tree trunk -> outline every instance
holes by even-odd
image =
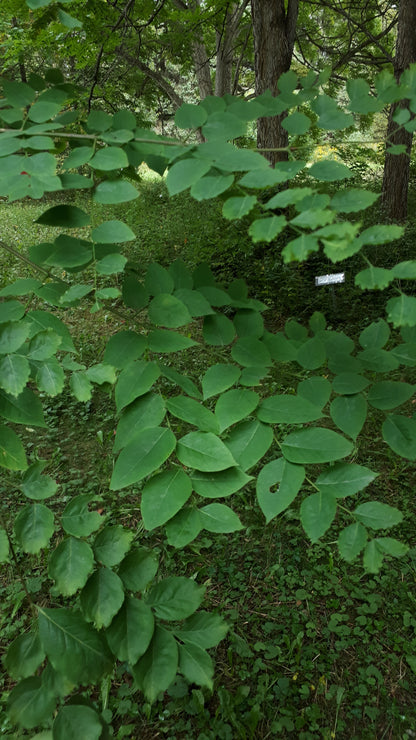
[[[299,0],[287,0],[287,9],[285,9],[285,0],[251,0],[254,41],[255,67],[255,87],[256,95],[260,95],[269,89],[275,97],[278,93],[278,80],[281,75],[290,69],[293,52],[299,6]],[[282,126],[283,115],[259,119],[257,131],[257,145],[259,149],[281,149],[288,146],[288,134]],[[288,158],[287,151],[265,151],[264,156],[273,164]]]
[[[213,95],[213,89],[211,76],[210,63],[209,57],[207,53],[205,45],[201,42],[194,42],[192,46],[192,53],[195,72],[198,84],[200,98],[203,99],[209,95]]]
[[[406,146],[406,153],[396,155],[386,152],[385,159],[382,192],[382,207],[384,214],[388,219],[396,221],[405,221],[407,217],[408,190],[410,167],[410,156],[412,144],[413,134],[399,127],[393,120],[393,116],[398,107],[408,108],[405,100],[403,103],[392,105],[390,111],[387,130],[387,146],[399,144]],[[395,77],[399,82],[403,72],[411,64],[416,62],[416,0],[400,0],[394,69]]]

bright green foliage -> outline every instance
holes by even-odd
[[[234,533],[246,526],[233,509],[233,495],[254,493],[267,523],[295,505],[302,527],[313,544],[328,532],[345,560],[352,562],[362,554],[365,571],[377,573],[385,557],[402,557],[407,546],[383,532],[402,522],[400,510],[372,500],[355,505],[350,497],[370,486],[378,473],[353,461],[360,434],[369,414],[392,452],[410,460],[416,459],[416,421],[405,414],[388,413],[412,399],[414,386],[388,377],[399,366],[416,366],[416,299],[403,293],[387,302],[387,321],[380,319],[361,331],[358,345],[343,333],[327,329],[324,316],[314,313],[307,327],[291,319],[279,333],[265,330],[262,314],[267,306],[250,298],[244,281],[234,281],[226,291],[206,265],[191,271],[179,260],[168,268],[152,262],[142,276],[132,270],[119,246],[136,238],[131,228],[118,219],[92,226],[89,211],[68,204],[51,206],[38,219],[39,224],[73,231],[31,248],[30,257],[47,280],[18,280],[0,292],[0,466],[21,488],[25,501],[14,522],[13,535],[20,552],[36,555],[45,547],[52,594],[66,605],[54,608],[37,605],[37,624],[8,648],[6,668],[20,683],[10,692],[9,713],[13,722],[27,729],[46,723],[57,707],[59,693],[66,697],[79,686],[108,680],[118,660],[150,703],[181,674],[188,682],[212,689],[214,668],[207,650],[217,645],[228,629],[220,616],[199,611],[205,591],[194,579],[172,574],[159,579],[157,553],[138,545],[136,532],[103,517],[97,494],[71,495],[64,508],[37,503],[55,495],[58,486],[44,473],[44,461],[29,462],[14,425],[44,426],[41,396],[57,396],[69,376],[69,389],[79,402],[90,400],[95,383],[109,388],[117,424],[110,490],[128,494],[145,530],[163,527],[169,545],[181,549],[203,532]],[[174,117],[180,129],[201,129],[206,140],[203,144],[169,141],[138,128],[133,113],[91,111],[76,147],[65,126],[53,120],[67,104],[68,92],[59,84],[43,82],[42,93],[27,83],[4,82],[0,113],[0,195],[11,200],[43,197],[44,193],[83,188],[97,204],[124,204],[137,197],[135,169],[142,160],[161,173],[167,168],[166,185],[171,196],[188,189],[198,201],[222,194],[224,219],[242,220],[254,242],[271,242],[290,233],[282,254],[284,262],[301,261],[321,249],[333,263],[401,237],[401,227],[380,224],[361,231],[361,225],[342,220],[339,214],[355,213],[375,202],[377,195],[343,186],[353,173],[341,160],[323,159],[311,165],[293,158],[270,168],[260,153],[239,148],[230,141],[246,133],[246,121],[288,111],[283,124],[291,137],[302,135],[313,125],[333,132],[351,126],[354,119],[312,81],[298,85],[293,71],[282,78],[280,97],[260,96],[254,105],[230,96],[182,106]],[[117,301],[117,311],[128,307],[128,327],[110,338],[101,357],[89,369],[74,359],[75,346],[64,322],[38,303],[48,304],[63,312],[80,304],[98,312],[108,301]],[[61,705],[53,723],[53,738],[85,737],[97,740],[107,732],[99,715],[90,706],[76,703]],[[358,285],[372,290],[416,275],[413,260],[388,270],[370,266],[355,277]],[[364,80],[350,80],[347,87],[352,114],[367,114],[384,108],[384,97],[374,97]],[[199,379],[177,369],[168,354],[204,351],[207,344],[215,359]],[[302,380],[287,392],[276,391],[275,372],[280,363],[293,363]],[[416,90],[391,82],[398,100],[404,97],[416,105]],[[0,529],[0,559],[10,558],[6,532]],[[69,29],[78,28],[78,21],[58,8],[60,21]],[[332,200],[318,183],[342,183]],[[350,520],[339,532],[337,509]],[[48,0],[29,0],[32,9],[48,6]],[[401,330],[401,339],[392,338],[388,321]],[[59,159],[54,152],[57,140],[65,142]],[[55,678],[64,684],[63,691],[51,691]],[[279,185],[279,191],[265,197],[261,191]],[[275,386],[264,395],[262,380]],[[289,185],[300,172],[303,181]],[[286,208],[284,216],[269,211]]]

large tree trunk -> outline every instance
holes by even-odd
[[[254,41],[255,65],[255,85],[256,95],[260,95],[269,89],[275,97],[278,93],[278,78],[290,68],[293,52],[299,6],[299,0],[287,0],[287,10],[285,6],[285,0],[251,0]],[[257,145],[259,149],[269,149],[263,153],[272,165],[281,160],[287,159],[287,151],[269,151],[288,147],[288,134],[282,126],[283,116],[276,116],[259,119],[257,131]]]
[[[382,207],[385,215],[390,219],[396,221],[405,221],[407,217],[407,207],[410,164],[410,157],[413,135],[398,126],[393,120],[393,116],[398,106],[407,107],[407,102],[391,106],[387,130],[387,146],[399,144],[406,146],[406,153],[396,155],[386,152],[384,169],[382,193]],[[397,80],[399,81],[404,70],[411,64],[416,62],[416,0],[400,0],[394,71]]]

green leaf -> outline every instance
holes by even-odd
[[[58,608],[53,609],[38,607],[39,615],[38,619],[40,640],[52,667],[75,685],[95,683],[112,670],[113,661],[104,639],[90,626],[85,622],[80,613],[73,609]]]
[[[30,375],[30,368],[28,360],[26,358],[19,355],[7,355],[0,359],[0,386],[5,391],[14,397],[18,397],[25,387]]]
[[[13,430],[2,424],[0,424],[0,466],[12,470],[25,470],[27,467],[27,463],[25,454],[21,440],[19,438]]]
[[[195,400],[184,396],[176,396],[168,399],[166,405],[169,412],[175,416],[197,427],[202,431],[215,433],[216,435],[219,431],[219,424],[214,414]]]
[[[35,222],[42,225],[53,226],[58,226],[64,228],[80,228],[89,225],[90,221],[90,216],[81,209],[76,206],[68,205],[58,205],[50,208],[41,215]]]
[[[268,366],[272,364],[271,356],[267,347],[263,342],[253,337],[240,337],[235,343],[232,348],[231,353],[233,360],[243,366],[248,367],[262,366],[263,367]]]
[[[42,504],[28,504],[21,509],[14,522],[14,531],[17,541],[24,552],[32,554],[36,554],[43,548],[47,546],[54,532],[54,516],[52,511]]]
[[[378,573],[382,565],[383,559],[383,554],[382,550],[378,548],[375,540],[370,540],[372,541],[368,542],[365,548],[363,560],[363,564],[366,571],[374,574]]]
[[[194,614],[185,621],[179,630],[175,630],[175,634],[183,643],[199,646],[200,648],[207,649],[215,647],[226,635],[228,628],[223,618],[217,614],[201,611]]]
[[[412,460],[416,459],[416,419],[398,415],[389,415],[384,422],[382,428],[382,434],[384,440],[394,452],[402,457]]]
[[[312,370],[319,368],[326,362],[326,354],[325,347],[321,340],[316,336],[309,339],[300,347],[295,360],[305,369]]]
[[[369,381],[363,376],[353,373],[345,372],[338,375],[333,379],[333,391],[338,394],[343,395],[354,395],[361,392],[369,385]]]
[[[176,126],[183,129],[190,128],[199,128],[205,123],[208,115],[206,109],[199,105],[184,103],[177,109],[174,119]]]
[[[316,237],[310,234],[302,234],[301,236],[293,240],[289,241],[282,251],[283,262],[286,264],[293,261],[304,261],[311,253],[319,251],[319,243]]]
[[[265,465],[260,472],[258,476],[256,490],[257,500],[268,524],[275,517],[287,509],[296,497],[303,483],[305,476],[305,471],[303,467],[289,463],[284,458],[280,458]],[[278,483],[280,484],[276,490],[275,487]]]
[[[302,113],[296,111],[284,118],[282,122],[282,126],[289,134],[294,135],[301,135],[306,133],[309,129],[311,125],[311,121],[309,117]]]
[[[322,412],[320,408],[301,396],[289,395],[282,394],[270,397],[263,400],[258,408],[257,415],[260,421],[272,424],[281,423],[291,424],[294,423],[305,423],[316,420],[322,417]]]
[[[377,547],[387,554],[393,557],[403,557],[407,553],[409,549],[408,545],[397,540],[393,538],[385,537],[381,538],[376,538],[375,540]]]
[[[333,160],[324,160],[313,163],[308,172],[312,177],[322,181],[329,182],[341,180],[353,177],[353,173],[347,166],[340,162]]]
[[[135,664],[148,648],[154,632],[154,618],[150,607],[142,601],[130,596],[127,596],[120,610],[113,620],[106,632],[106,638],[110,648],[114,655],[121,661],[126,661],[132,666]]]
[[[228,436],[226,444],[236,462],[244,472],[253,467],[263,456],[271,446],[273,439],[273,431],[270,426],[263,424],[258,421],[244,421],[234,428]]]
[[[0,389],[0,416],[11,422],[42,427],[46,427],[43,415],[42,404],[39,398],[29,388],[25,388],[21,394],[16,399]]]
[[[145,337],[131,330],[121,331],[114,335],[108,340],[102,361],[118,369],[124,368],[131,362],[138,359],[143,353],[147,344]]]
[[[334,399],[331,404],[330,409],[331,418],[335,424],[339,429],[350,437],[355,440],[362,429],[367,416],[367,404],[365,399],[361,393],[355,395],[341,396]]]
[[[372,113],[380,111],[384,107],[384,102],[372,96],[370,90],[369,84],[363,79],[349,79],[347,82],[347,90],[350,97],[350,108],[354,113],[365,114]]]
[[[193,198],[198,201],[215,198],[230,188],[234,181],[234,175],[230,174],[228,175],[219,175],[213,176],[208,175],[203,177],[193,184],[190,191]]]
[[[259,395],[253,391],[247,390],[235,389],[222,394],[217,401],[215,408],[215,415],[218,420],[219,426],[219,431],[222,432],[230,426],[252,414],[259,402]]]
[[[163,620],[174,621],[187,618],[197,610],[203,599],[205,590],[205,586],[198,586],[194,580],[180,576],[172,576],[166,578],[153,586],[149,591],[146,598],[146,602],[153,610],[156,616]]]
[[[285,335],[281,332],[274,334],[269,332],[265,332],[261,342],[265,345],[273,359],[279,362],[290,362],[296,358],[298,350],[296,346],[284,336]]]
[[[105,275],[109,275],[119,273],[123,271],[125,266],[127,262],[127,258],[119,254],[111,254],[96,262],[95,267],[98,274]],[[119,291],[116,295],[120,295]]]
[[[316,484],[321,491],[332,493],[334,496],[342,498],[349,495],[352,495],[360,491],[372,482],[378,475],[368,468],[352,463],[338,463],[322,473],[317,479]]]
[[[328,429],[315,427],[317,428],[304,429],[298,432],[291,433],[285,437],[281,445],[282,452],[286,459],[290,462],[303,464],[329,462],[349,455],[353,450],[353,445],[347,440],[339,434]]]
[[[117,428],[114,446],[114,452],[117,452],[131,442],[144,429],[151,427],[156,427],[160,425],[166,413],[165,405],[161,396],[152,393],[148,393],[139,398],[124,409]]]
[[[357,522],[342,530],[338,538],[338,547],[341,557],[348,562],[352,562],[360,553],[363,549],[367,541],[367,532],[364,526],[361,523]]]
[[[393,224],[389,225],[383,224],[377,224],[366,229],[359,235],[358,240],[361,246],[364,245],[376,245],[388,243],[400,238],[403,234],[403,227]]]
[[[307,162],[301,161],[289,161],[287,162],[278,162],[274,168],[261,169],[263,168],[255,169],[250,167],[243,167],[242,169],[250,169],[253,170],[246,173],[239,182],[245,187],[262,189],[282,183],[295,177],[305,166]]]
[[[383,381],[373,384],[368,393],[368,401],[375,408],[383,410],[388,410],[396,407],[404,403],[414,395],[415,386],[408,383],[396,381]]]
[[[76,18],[75,18],[58,7],[57,11],[57,15],[60,22],[66,27],[70,29],[78,28],[82,28],[82,22]],[[90,734],[92,736],[88,735],[88,740],[92,740],[97,736]],[[87,740],[87,735],[85,739]],[[72,736],[75,737],[75,734]],[[63,735],[60,736],[63,737]]]
[[[45,659],[45,654],[42,648],[37,631],[30,631],[19,636],[9,645],[5,658],[5,666],[8,672],[13,679],[27,678],[36,671]]]
[[[191,643],[186,643],[179,646],[179,669],[184,676],[189,682],[200,686],[204,686],[211,690],[213,686],[213,682],[214,666],[211,658],[207,652],[199,646]]]
[[[312,377],[300,382],[297,387],[297,394],[320,408],[325,407],[330,397],[332,390],[331,384],[326,378],[317,376],[316,377]]]
[[[395,277],[399,279],[416,279],[416,260],[410,260],[408,261],[404,261],[397,264],[391,269]],[[5,293],[1,291],[0,295]]]
[[[177,328],[185,325],[191,322],[192,318],[185,304],[176,297],[167,293],[160,293],[154,297],[149,306],[149,315],[150,321],[157,325],[173,328]]]
[[[362,331],[359,337],[359,342],[364,349],[380,349],[384,347],[390,337],[390,329],[387,323],[382,319],[378,319],[378,320],[369,325]]]
[[[121,243],[134,240],[135,236],[134,232],[123,222],[116,220],[104,222],[97,227],[92,232],[92,239],[96,242],[100,242],[106,244],[110,244]]]
[[[24,307],[21,303],[17,301],[13,301],[9,300],[0,303],[0,324],[3,324],[7,322],[16,322],[23,317],[25,311]],[[7,352],[15,350],[6,349],[7,350],[1,350]]]
[[[42,500],[51,497],[56,493],[58,486],[56,482],[49,476],[40,475],[45,467],[45,461],[37,461],[31,465],[24,474],[21,488],[25,496],[31,499],[38,500]]]
[[[228,533],[241,530],[243,527],[239,518],[228,506],[218,503],[211,503],[199,509],[201,525],[205,529],[210,532],[221,533]]]
[[[333,196],[331,200],[330,207],[341,213],[355,213],[368,208],[376,202],[380,196],[377,194],[367,190],[355,188],[340,191]]]
[[[222,314],[215,314],[206,316],[205,315],[203,327],[203,336],[206,343],[212,346],[226,346],[234,340],[235,336],[235,328],[231,320]]]
[[[58,361],[54,358],[52,358],[39,365],[36,374],[36,383],[39,390],[44,392],[48,395],[53,397],[59,394],[63,389],[65,381],[65,376],[62,368]]]
[[[192,158],[177,162],[170,167],[166,179],[166,184],[170,197],[179,193],[195,184],[199,180],[211,169],[210,163],[203,160]]]
[[[167,543],[176,548],[180,548],[184,547],[195,539],[198,535],[202,528],[199,511],[189,507],[182,510],[172,519],[166,524]]]
[[[71,391],[77,400],[81,402],[85,402],[91,399],[92,395],[92,383],[88,379],[84,372],[73,372],[70,379],[70,383],[69,383]]]
[[[153,262],[148,266],[145,277],[145,286],[151,295],[155,296],[159,294],[172,293],[174,289],[175,285],[172,275],[167,270],[157,263]]]
[[[148,392],[152,387],[160,375],[160,370],[156,362],[138,360],[129,363],[120,374],[115,389],[115,399],[117,411],[119,412],[137,398]]]
[[[86,371],[86,375],[89,380],[97,384],[101,385],[105,383],[114,384],[116,380],[115,368],[111,365],[104,363],[99,363],[99,364],[90,366]]]
[[[63,163],[63,169],[74,169],[90,161],[94,154],[94,150],[93,147],[86,146],[82,146],[74,149],[66,158]]]
[[[240,118],[226,111],[215,111],[209,115],[202,129],[203,136],[208,140],[215,140],[219,139],[230,140],[244,135],[246,131],[246,124]]]
[[[43,687],[40,677],[26,678],[17,685],[11,692],[8,699],[8,712],[10,719],[14,725],[19,725],[26,729],[30,729],[44,723],[48,719],[55,709],[56,703],[56,699],[54,695]]]
[[[237,382],[241,372],[237,366],[230,364],[224,364],[220,363],[211,366],[205,373],[202,379],[202,387],[204,400],[221,393],[229,388],[235,383]]]
[[[47,329],[46,331],[40,332],[30,341],[27,355],[30,360],[35,361],[40,361],[48,359],[54,355],[58,349],[62,341],[61,336],[51,329]]]
[[[370,370],[377,372],[389,372],[398,368],[398,362],[396,358],[392,353],[382,349],[368,349],[362,351],[357,355],[357,359],[361,362],[364,368]]]
[[[214,498],[227,497],[239,490],[253,479],[252,476],[246,475],[243,471],[236,467],[232,467],[222,471],[207,473],[196,471],[192,474],[192,485],[196,493],[205,498]]]
[[[331,525],[335,517],[337,505],[335,496],[327,492],[325,493],[319,492],[309,496],[303,500],[300,509],[300,519],[307,535],[313,543],[318,541]]]
[[[2,83],[4,95],[7,99],[8,104],[14,107],[21,108],[31,105],[35,98],[35,91],[28,84],[21,82],[11,82],[7,80],[3,80]]]
[[[173,681],[176,675],[178,664],[178,646],[172,634],[159,626],[156,626],[151,642],[144,656],[140,658],[132,670],[133,675],[138,686],[143,692],[148,702],[152,703],[155,702],[160,692],[165,691]]]
[[[104,627],[108,627],[114,617],[122,606],[124,599],[124,591],[123,584],[119,576],[110,569],[105,567],[99,567],[89,578],[81,593],[80,599],[82,611],[87,621],[92,621],[97,629]]]
[[[98,150],[89,162],[89,164],[92,168],[104,171],[111,171],[128,167],[128,159],[126,154],[122,148],[109,146]],[[97,241],[101,241],[98,238]]]
[[[255,244],[262,241],[269,242],[273,241],[280,232],[284,229],[287,224],[285,216],[274,216],[254,220],[249,228],[249,234]]]
[[[31,338],[40,331],[52,329],[61,337],[62,341],[60,347],[60,351],[71,352],[75,352],[75,350],[70,333],[66,325],[62,321],[52,314],[45,311],[35,310],[37,311],[30,311],[27,315],[31,322],[31,327],[29,335]]]
[[[222,210],[222,214],[225,219],[232,220],[240,219],[251,211],[257,203],[257,197],[247,195],[240,197],[232,197],[225,201]]]
[[[95,559],[102,564],[109,567],[119,564],[130,548],[134,536],[132,531],[124,528],[120,525],[108,526],[101,530],[95,538],[93,545]]]
[[[56,592],[65,596],[70,596],[74,594],[85,585],[87,579],[93,568],[94,562],[93,552],[90,546],[84,541],[71,537],[67,537],[59,544],[50,557],[48,565],[48,574],[51,579],[55,580],[55,588]]]
[[[201,432],[191,432],[179,440],[177,448],[177,454],[178,458],[182,464],[188,467],[207,472],[224,470],[235,465],[235,461],[229,450],[221,440],[215,435],[211,433]]]
[[[139,197],[139,193],[135,187],[131,183],[126,180],[120,179],[115,180],[109,180],[99,183],[95,190],[93,198],[96,202],[104,204],[115,204],[129,202]]]
[[[408,296],[402,293],[399,298],[391,298],[387,303],[387,318],[393,325],[396,328],[403,326],[416,326],[416,298],[412,296]]]
[[[184,505],[191,495],[192,491],[192,487],[191,480],[181,468],[164,471],[151,478],[146,484],[142,492],[141,503],[141,511],[145,528],[150,530],[162,525],[174,516]]]
[[[374,530],[390,528],[400,523],[403,519],[403,514],[397,509],[386,504],[372,501],[359,505],[353,513],[360,522],[366,526]]]
[[[53,723],[53,740],[78,740],[81,736],[85,740],[99,740],[103,732],[103,726],[100,717],[92,707],[83,705],[71,704],[70,705],[61,707]]]
[[[382,290],[387,287],[394,280],[394,275],[392,270],[370,266],[370,267],[356,274],[354,283],[363,290],[373,290],[377,289]]]
[[[238,310],[234,317],[233,322],[238,336],[252,336],[256,338],[262,338],[264,331],[264,321],[259,311],[247,309]]]
[[[131,591],[136,592],[145,590],[156,574],[158,569],[158,561],[156,555],[145,548],[133,548],[122,561],[118,570],[118,574],[126,588]]]
[[[33,290],[40,287],[41,283],[37,280],[33,278],[19,278],[9,284],[0,291],[0,297],[18,296],[22,296],[27,295],[33,292]]]
[[[101,526],[103,520],[100,514],[96,511],[89,512],[88,507],[89,503],[96,499],[96,496],[88,494],[81,494],[73,498],[66,506],[63,512],[61,520],[62,526],[66,533],[78,537],[87,537]]]
[[[159,329],[158,330],[149,331],[148,338],[149,348],[152,352],[159,353],[168,353],[180,351],[196,345],[197,343],[193,340],[177,332],[167,330]]]
[[[110,490],[119,490],[135,483],[157,470],[170,455],[176,445],[175,435],[169,429],[160,427],[152,427],[141,431],[132,441],[123,448],[115,464],[110,484]]]

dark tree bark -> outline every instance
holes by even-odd
[[[387,146],[399,144],[406,146],[406,153],[395,155],[386,152],[384,169],[382,193],[382,208],[385,216],[394,221],[405,221],[407,217],[407,208],[410,165],[410,156],[412,144],[413,134],[399,127],[393,120],[393,116],[398,106],[407,108],[407,101],[393,105],[390,110],[387,131]],[[416,0],[400,0],[399,9],[396,50],[394,62],[394,72],[397,80],[399,81],[405,69],[411,64],[416,62]]]
[[[299,5],[299,0],[287,0],[287,10],[285,6],[285,0],[251,0],[254,42],[256,95],[260,95],[269,89],[275,97],[278,93],[278,80],[281,75],[290,69],[295,39]],[[259,119],[257,131],[257,146],[261,149],[280,149],[288,146],[288,134],[282,126],[283,115]],[[263,153],[271,164],[288,158],[286,151],[269,151]]]

